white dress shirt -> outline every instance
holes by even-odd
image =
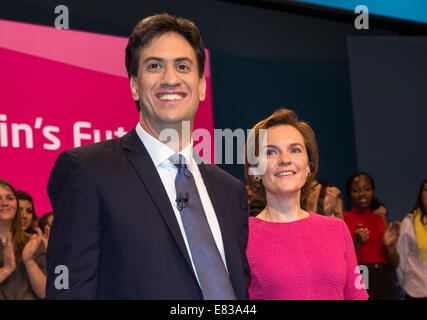
[[[165,144],[155,138],[145,131],[139,122],[136,127],[136,132],[147,150],[158,172],[170,201],[173,209],[180,229],[192,264],[193,269],[199,281],[192,257],[184,227],[182,223],[181,215],[177,208],[176,197],[175,180],[178,170],[174,164],[168,159],[176,153]],[[220,229],[216,215],[205,185],[196,162],[193,157],[193,139],[190,144],[178,153],[184,156],[188,163],[188,167],[194,178],[208,222],[210,228],[214,239],[227,270],[224,248]]]
[[[397,251],[400,257],[400,261],[399,266],[396,271],[397,277],[402,288],[409,296],[416,298],[427,297],[427,259],[420,260],[419,254],[419,250],[416,239],[413,214],[408,214],[403,220],[401,224],[400,235],[397,244]]]

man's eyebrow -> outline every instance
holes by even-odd
[[[187,62],[191,64],[193,64],[193,62],[190,58],[186,57],[179,57],[175,59],[175,62]]]
[[[193,62],[190,58],[186,57],[179,57],[173,60],[176,62],[186,62],[190,64],[193,64]],[[144,61],[143,63],[146,63],[153,60],[156,61],[161,62],[166,61],[162,58],[153,56],[151,57],[147,57]]]
[[[152,60],[161,62],[165,60],[159,57],[148,57],[144,59],[143,63],[146,63]]]

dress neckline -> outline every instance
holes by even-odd
[[[282,225],[288,225],[294,223],[300,223],[311,220],[312,216],[313,216],[313,212],[309,211],[307,211],[309,215],[308,217],[302,218],[297,220],[286,222],[276,222],[270,221],[255,217],[249,217],[255,221],[261,223],[271,224]]]

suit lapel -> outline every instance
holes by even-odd
[[[124,136],[122,138],[122,147],[128,151],[127,158],[133,166],[153,201],[158,209],[171,232],[191,270],[194,273],[190,259],[174,212],[167,194],[160,177],[149,154],[144,145],[139,138],[134,127],[134,129]]]
[[[231,280],[235,289],[239,288],[237,280],[233,275],[239,274],[238,263],[235,263],[236,257],[239,257],[239,249],[236,237],[234,231],[232,217],[229,211],[229,206],[225,200],[223,184],[220,183],[212,172],[208,165],[201,163],[199,167],[200,172],[205,184],[217,218],[220,228],[223,242],[227,265]]]

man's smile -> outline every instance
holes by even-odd
[[[187,96],[187,94],[180,92],[178,93],[160,93],[156,94],[156,96],[159,100],[166,101],[177,101],[181,100]]]

